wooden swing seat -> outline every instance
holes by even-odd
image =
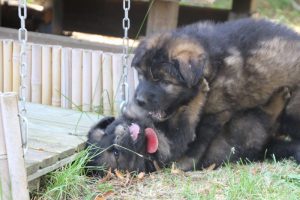
[[[39,185],[40,178],[44,175],[71,162],[75,159],[78,152],[84,149],[87,133],[89,129],[95,122],[102,117],[94,113],[90,113],[61,108],[38,104],[29,103],[27,104],[29,125],[28,142],[28,150],[25,156],[26,167],[30,190],[36,189]]]

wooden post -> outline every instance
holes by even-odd
[[[63,18],[63,1],[61,0],[53,0],[53,6],[52,10],[53,14],[52,23],[52,33],[55,34],[62,34],[63,28],[62,22]]]
[[[230,20],[247,17],[251,16],[251,14],[255,11],[256,7],[256,0],[233,0],[232,4],[232,8],[229,17]]]
[[[1,143],[0,150],[0,154],[1,158],[0,167],[1,178],[0,178],[2,190],[2,198],[0,199],[6,200],[10,199],[17,200],[21,199],[24,200],[29,200],[29,196],[27,179],[23,152],[19,120],[18,115],[18,104],[17,97],[16,93],[0,93],[0,139]],[[6,157],[6,153],[7,155],[7,160]]]
[[[177,27],[179,8],[179,0],[155,0],[150,11],[148,18],[146,35],[150,35],[156,32],[166,31],[167,30],[171,30]]]
[[[6,149],[4,133],[3,128],[2,115],[0,115],[0,198],[1,200],[5,200],[12,199],[11,194],[10,188],[11,182],[10,183],[8,164],[7,153]],[[1,111],[1,105],[0,107],[0,113]]]

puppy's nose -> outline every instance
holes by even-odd
[[[136,101],[137,103],[140,107],[144,107],[146,104],[147,103],[146,100],[144,96],[139,95],[139,96],[136,97]]]

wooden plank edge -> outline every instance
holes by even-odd
[[[76,153],[68,157],[63,159],[52,165],[38,170],[34,173],[28,176],[27,178],[28,182],[30,182],[45,175],[50,172],[51,172],[68,164],[74,161],[78,155],[80,153]]]

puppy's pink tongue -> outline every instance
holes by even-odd
[[[138,124],[134,123],[133,123],[129,126],[129,130],[131,134],[132,139],[135,141],[137,140],[138,136],[138,135],[140,132],[140,128]]]
[[[147,139],[147,152],[150,153],[155,153],[157,151],[158,147],[158,140],[156,132],[151,128],[146,128],[145,131],[145,135]]]

